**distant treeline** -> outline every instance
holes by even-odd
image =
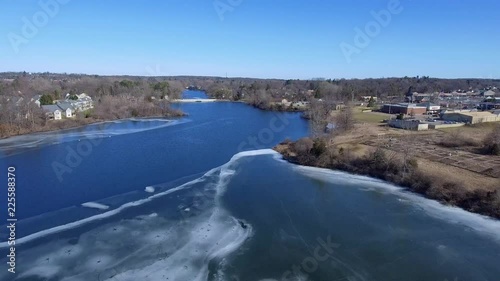
[[[442,79],[425,76],[394,78],[356,79],[321,79],[299,80],[237,78],[206,77],[196,76],[143,77],[137,76],[105,76],[74,74],[35,73],[35,74],[6,72],[0,74],[0,95],[10,94],[16,91],[20,91],[26,94],[35,94],[54,91],[59,92],[84,92],[92,96],[129,94],[138,96],[151,95],[160,98],[164,95],[174,98],[179,98],[182,90],[191,87],[205,90],[211,97],[223,99],[252,101],[257,102],[277,101],[284,98],[291,100],[306,100],[312,98],[330,98],[338,100],[348,100],[357,99],[362,96],[375,96],[380,98],[395,97],[403,97],[409,92],[427,93],[432,92],[445,92],[474,90],[478,91],[493,88],[500,88],[500,79]],[[8,84],[4,81],[13,81]]]
[[[160,77],[120,76],[105,76],[74,74],[8,72],[0,74],[0,106],[4,111],[0,116],[0,125],[15,120],[29,124],[44,123],[38,117],[27,122],[26,119],[44,115],[31,106],[14,106],[12,101],[22,97],[26,103],[36,95],[49,95],[55,100],[64,98],[66,94],[86,93],[93,98],[96,109],[94,113],[99,112],[100,105],[110,106],[114,103],[124,104],[142,102],[154,104],[160,101],[166,101],[180,98],[183,90],[187,88],[204,90],[212,98],[242,101],[263,109],[280,110],[294,110],[294,108],[287,108],[280,102],[284,99],[290,102],[324,100],[335,102],[357,101],[363,96],[375,96],[384,102],[402,100],[407,93],[445,92],[474,90],[479,91],[487,89],[500,88],[500,79],[438,79],[425,76],[415,77],[368,79],[325,79],[295,80],[182,76]],[[145,104],[139,108],[149,108],[146,112],[130,107],[130,112],[121,112],[113,115],[119,116],[140,115],[149,115],[151,108]],[[161,112],[168,111],[165,105],[161,105]],[[102,112],[113,112],[101,107]],[[120,111],[127,110],[128,106],[120,108]],[[113,99],[103,99],[106,97],[113,97]]]

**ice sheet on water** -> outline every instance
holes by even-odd
[[[245,229],[240,227],[238,221],[220,208],[215,208],[186,222],[170,221],[158,216],[144,216],[140,218],[119,221],[107,224],[82,234],[79,238],[77,243],[71,243],[67,240],[56,240],[29,250],[29,254],[23,255],[19,262],[22,266],[19,275],[19,279],[44,278],[59,280],[124,280],[207,280],[209,263],[220,262],[240,246],[251,234],[252,230],[251,225]],[[1,280],[7,280],[7,276],[3,276]]]
[[[488,217],[468,212],[462,209],[455,207],[443,205],[437,201],[428,199],[414,193],[406,191],[402,188],[384,181],[362,176],[350,174],[343,172],[311,167],[299,166],[293,167],[303,175],[317,179],[326,182],[341,184],[359,188],[361,185],[364,190],[382,192],[392,194],[399,198],[396,199],[403,204],[410,204],[418,207],[423,212],[435,218],[443,220],[447,222],[463,225],[488,236],[500,243],[500,221],[492,219]]]
[[[244,223],[233,217],[217,203],[231,179],[236,173],[233,166],[239,159],[250,156],[274,154],[273,150],[260,150],[237,154],[225,165],[211,170],[202,177],[167,191],[155,194],[145,199],[127,203],[117,208],[86,219],[39,232],[19,239],[19,244],[45,237],[50,242],[23,250],[19,258],[18,279],[23,280],[37,279],[70,280],[184,280],[208,280],[209,268],[215,267],[216,272],[224,271],[225,260],[252,235],[252,225]],[[200,181],[206,189],[212,189],[214,196],[201,198],[204,200],[212,200],[214,204],[206,204],[202,207],[197,206],[197,212],[192,212],[190,208],[183,209],[190,213],[189,219],[170,219],[155,213],[143,214],[127,219],[113,220],[101,226],[87,230],[80,234],[77,239],[61,238],[56,233],[70,229],[81,227],[88,223],[103,219],[108,219],[129,208],[138,208],[142,205],[178,191],[184,191]],[[10,280],[8,275],[0,272],[0,280]]]
[[[6,152],[10,155],[42,146],[75,141],[91,140],[95,139],[106,138],[114,136],[135,133],[167,127],[189,122],[189,120],[184,118],[178,120],[160,119],[128,119],[112,121],[88,125],[80,128],[70,129],[50,132],[36,133],[25,135],[12,137],[0,140],[0,150]]]

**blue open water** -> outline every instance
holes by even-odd
[[[0,168],[5,172],[10,165],[16,167],[16,239],[16,275],[7,272],[7,232],[1,232],[0,243],[5,269],[0,271],[0,280],[303,280],[500,280],[500,222],[443,205],[380,181],[340,172],[297,166],[284,162],[270,148],[286,138],[295,139],[308,135],[308,124],[298,114],[261,111],[240,103],[219,102],[174,105],[190,115],[177,119],[138,119],[103,123],[65,131],[30,135],[0,140]],[[186,92],[187,97],[204,97],[201,92]],[[2,189],[1,204],[6,206],[6,190]],[[6,218],[5,208],[1,212]]]

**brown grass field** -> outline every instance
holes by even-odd
[[[380,125],[376,121],[377,113],[361,113],[354,114],[358,123],[353,131],[346,135],[337,136],[330,140],[330,145],[344,147],[359,156],[378,147],[393,153],[399,153],[409,146],[413,156],[418,160],[420,168],[431,177],[437,179],[444,179],[462,183],[464,187],[470,190],[479,189],[491,190],[496,189],[500,190],[500,156],[486,155],[477,153],[482,141],[494,127],[500,125],[494,123],[448,129],[423,131],[419,132],[400,130]],[[439,145],[442,139],[465,138],[476,142],[477,146],[450,148]],[[374,122],[364,122],[360,120],[371,120]]]

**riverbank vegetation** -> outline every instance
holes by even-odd
[[[186,76],[141,76],[106,76],[71,74],[9,72],[0,74],[0,97],[17,97],[21,96],[30,100],[34,95],[45,94],[57,99],[68,93],[76,94],[85,92],[92,97],[131,95],[137,97],[153,97],[157,99],[167,98],[171,100],[180,98],[183,89],[203,90],[211,98],[245,102],[258,108],[267,110],[290,111],[304,111],[305,107],[295,104],[299,102],[309,102],[328,99],[340,103],[360,101],[363,96],[377,97],[378,102],[403,100],[406,94],[410,92],[418,92],[422,93],[438,91],[449,92],[459,89],[473,89],[500,88],[500,79],[439,79],[426,76],[371,79],[325,79],[321,78],[302,80],[235,78]],[[369,105],[373,105],[375,98],[365,102]]]
[[[183,84],[174,80],[142,78],[133,79],[126,77],[105,77],[81,75],[21,74],[9,75],[4,73],[0,83],[0,137],[4,137],[42,131],[46,131],[69,128],[97,122],[134,117],[166,117],[183,116],[182,112],[172,109],[169,104],[169,100],[180,98],[183,89]],[[65,118],[63,113],[63,120],[50,120],[36,102],[38,101],[41,105],[51,105],[54,101],[64,99],[68,95],[69,100],[84,92],[93,99],[93,109],[78,111],[71,118]]]
[[[330,134],[301,139],[295,142],[286,141],[274,148],[287,160],[297,164],[339,170],[381,179],[449,205],[457,206],[469,211],[500,219],[500,180],[498,172],[498,156],[481,154],[479,148],[495,150],[498,145],[500,125],[472,127],[471,131],[481,130],[482,134],[475,139],[467,137],[467,133],[459,133],[455,131],[439,132],[398,132],[389,128],[364,124],[356,124],[353,129],[336,131]],[[481,165],[485,168],[477,169]]]

